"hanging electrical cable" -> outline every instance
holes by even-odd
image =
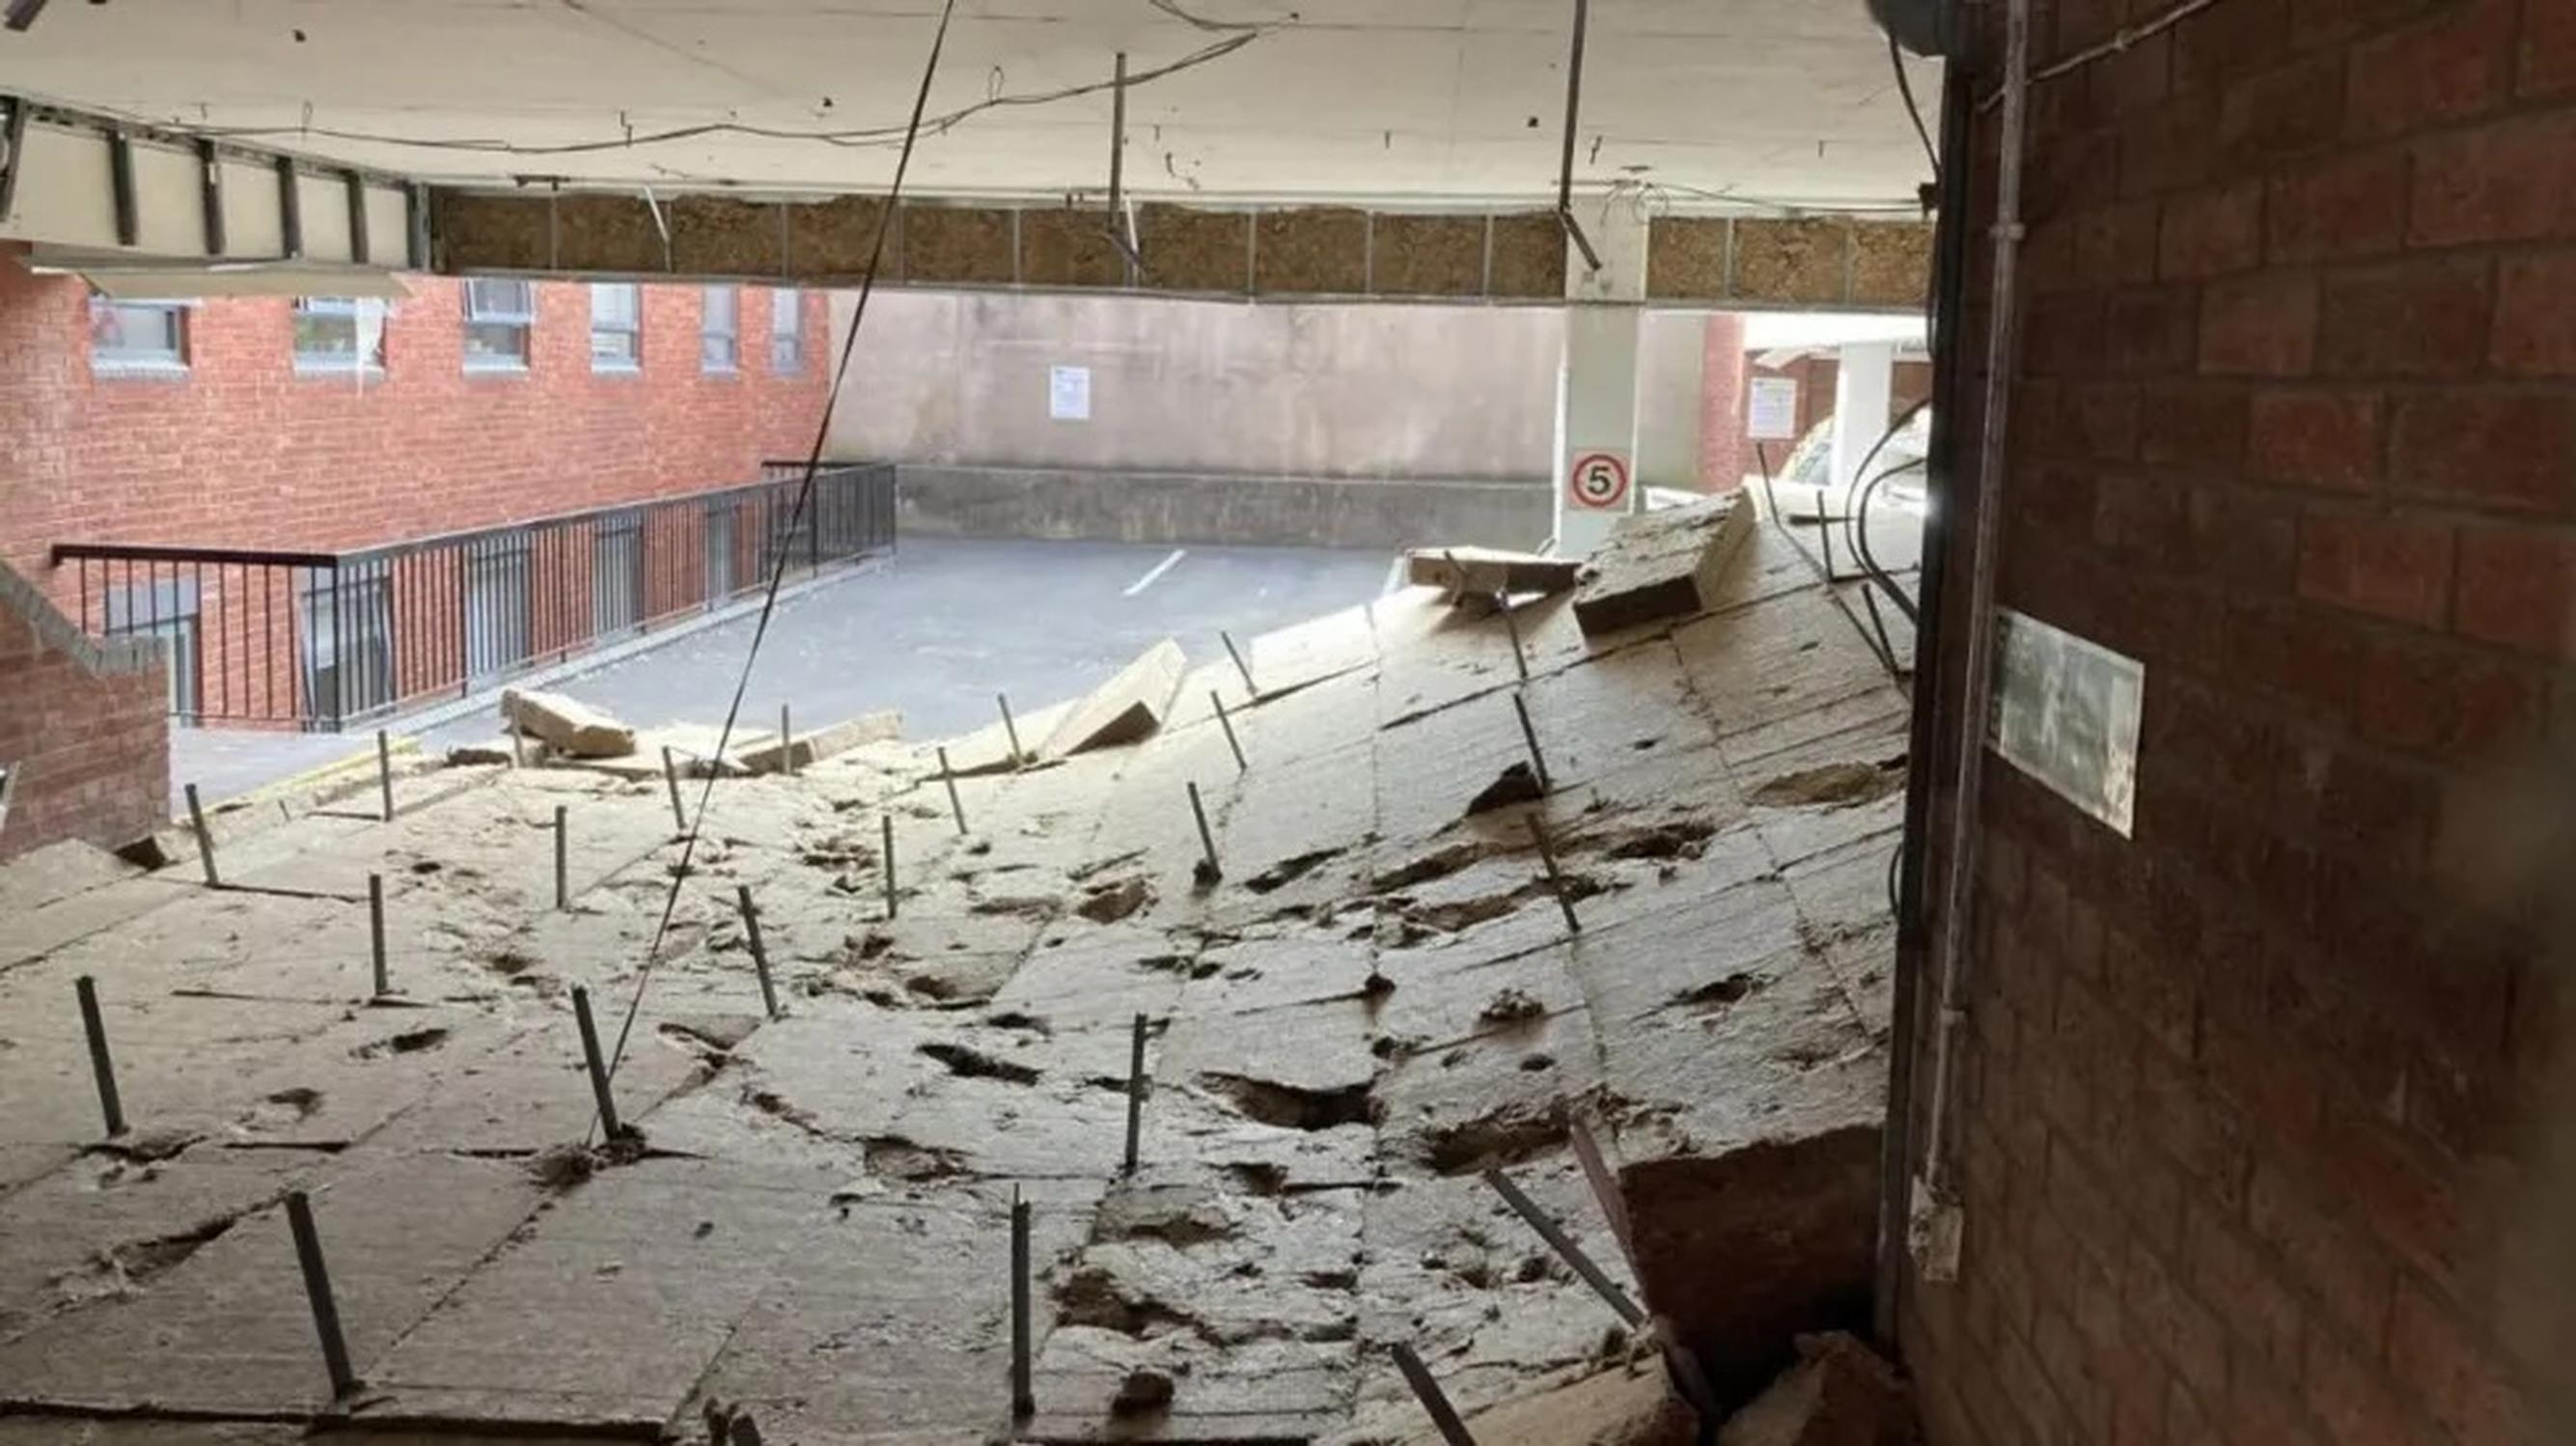
[[[1930,167],[1934,186],[1938,185],[1941,173],[1941,161],[1918,102],[1915,97],[1897,40],[1892,33],[1888,38],[1888,52],[1899,93],[1910,121],[1918,136]]]
[[[311,125],[281,126],[192,126],[180,121],[132,117],[175,132],[209,139],[315,138],[419,149],[533,157],[575,155],[628,150],[720,135],[787,141],[808,141],[848,148],[909,147],[911,136],[922,131],[941,135],[967,120],[993,110],[1042,106],[1109,91],[1116,82],[1103,80],[1025,94],[997,93],[934,117],[917,116],[907,124],[813,130],[762,126],[737,122],[712,122],[593,140],[547,143],[525,143],[487,137],[419,137]],[[1124,83],[1131,89],[1222,59],[1279,28],[1277,23],[1236,31],[1174,61],[1130,74]]]
[[[826,394],[784,535],[794,537],[810,505],[833,414],[877,280],[891,225],[922,127],[923,118],[957,0],[944,0],[885,207],[880,211],[875,240]],[[720,770],[711,769],[702,787],[664,903],[608,1061],[608,1074],[614,1078],[669,932],[684,883],[689,876]],[[729,747],[794,549],[781,547],[771,568],[761,607],[714,755],[721,761]]]

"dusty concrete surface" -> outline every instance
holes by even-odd
[[[1246,642],[1257,702],[1223,656],[1196,659],[1165,725],[1141,742],[957,779],[965,833],[920,745],[871,742],[786,776],[723,777],[657,953],[653,944],[680,851],[663,782],[574,769],[446,768],[397,778],[398,817],[235,815],[218,840],[228,889],[208,890],[186,862],[148,873],[69,856],[0,885],[0,1440],[273,1440],[317,1419],[390,1443],[413,1429],[704,1441],[707,1402],[752,1415],[769,1442],[1414,1440],[1426,1423],[1385,1350],[1409,1342],[1469,1413],[1628,1365],[1639,1344],[1478,1176],[1500,1165],[1622,1283],[1680,1322],[1720,1376],[1757,1385],[1788,1358],[1790,1333],[1841,1325],[1866,1271],[1866,1133],[1877,1116],[1890,948],[1884,882],[1900,805],[1905,705],[1798,555],[1764,533],[1700,615],[1587,638],[1562,595],[1518,609],[1527,706],[1554,788],[1537,802],[1466,811],[1525,752],[1504,620],[1463,616],[1426,588]],[[280,1203],[308,1191],[361,1388],[333,1402]],[[1010,1206],[1033,1207],[1035,1414],[1010,1412]],[[600,1152],[570,1002],[588,989],[639,1146]],[[95,979],[129,1130],[104,1140],[73,981]],[[1633,1240],[1614,1235],[1565,1144],[1574,1119],[1592,1119],[1624,1188]],[[1123,1172],[1133,1020],[1147,1019],[1138,1170]],[[767,1019],[735,893],[751,889],[783,1014]],[[371,874],[385,890],[390,994],[374,997],[366,898]],[[1189,784],[1204,797],[1224,881],[1202,886]],[[1531,837],[1543,825],[1581,929],[1570,930]],[[567,909],[554,907],[555,808],[567,808]],[[1224,698],[1246,766],[1218,728],[1208,694]],[[891,918],[881,829],[895,831]],[[1741,1286],[1759,1323],[1721,1306]],[[1602,1406],[1628,1421],[1639,1387]]]

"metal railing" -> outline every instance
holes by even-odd
[[[73,543],[53,547],[57,597],[94,636],[155,636],[168,644],[172,716],[184,723],[332,731],[475,691],[699,614],[762,588],[782,556],[791,576],[808,575],[894,546],[896,470],[889,464],[837,464],[819,471],[804,518],[793,516],[801,476],[766,475],[762,482],[336,553],[180,546]]]

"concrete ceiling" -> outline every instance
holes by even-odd
[[[28,33],[0,35],[0,90],[169,126],[240,131],[243,140],[435,180],[476,183],[549,175],[602,184],[838,191],[884,188],[938,11],[933,0],[55,0]],[[1136,75],[1206,56],[1130,91],[1127,178],[1140,196],[1208,202],[1340,199],[1429,206],[1532,201],[1554,195],[1572,0],[962,0],[929,108],[935,118],[1001,99],[924,138],[909,185],[921,196],[1033,196],[1106,190],[1110,96],[1039,97],[1106,81],[1121,48]],[[1581,183],[1660,186],[1648,203],[1698,211],[1728,202],[1904,208],[1929,169],[1896,92],[1886,46],[1858,0],[1594,0],[1577,168]],[[624,137],[705,125],[754,126],[786,136],[726,131],[629,147]],[[1936,104],[1936,71],[1910,60],[1918,98]],[[530,154],[531,147],[601,143],[603,149]],[[810,137],[821,131],[857,132],[838,145]]]

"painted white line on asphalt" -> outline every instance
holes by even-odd
[[[1133,597],[1147,589],[1186,556],[1186,549],[1176,549],[1124,591],[1124,596]]]

